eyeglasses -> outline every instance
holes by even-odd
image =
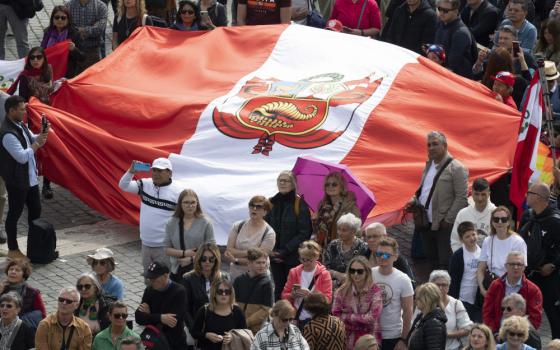
[[[525,334],[523,333],[519,333],[511,331],[509,331],[508,334],[509,336],[514,337],[520,337],[518,338],[524,337]]]
[[[106,265],[107,261],[103,260],[93,260],[92,265],[94,266],[100,264],[98,265],[104,266]]]
[[[206,256],[202,256],[200,260],[202,261],[200,262],[207,262],[214,263],[216,260],[217,259],[213,256],[210,257]]]
[[[29,55],[29,60],[39,60],[43,59],[43,55]]]
[[[375,235],[365,235],[366,240],[376,239],[381,238],[381,235],[377,235],[373,234]]]
[[[436,283],[436,285],[440,288],[448,288],[449,286],[449,284],[445,283]]]
[[[63,16],[55,15],[53,18],[56,20],[66,20],[67,18],[67,16]]]
[[[282,318],[282,320],[281,318],[282,322],[286,323],[287,322],[293,322],[294,320],[294,318]]]
[[[381,258],[386,260],[393,256],[393,254],[385,252],[377,251],[375,254],[376,257],[381,257]]]
[[[281,184],[290,183],[291,183],[291,180],[287,179],[278,179],[278,181],[277,182]]]
[[[514,310],[509,306],[506,307],[501,307],[501,311],[504,312],[504,311],[511,312]]]
[[[249,206],[250,209],[255,209],[257,210],[264,209],[264,205],[262,204],[254,204],[250,203]]]
[[[194,14],[194,11],[189,9],[184,9],[179,12],[182,14],[187,14],[191,15]]]
[[[326,182],[325,185],[325,187],[337,187],[340,185],[336,182]]]
[[[68,305],[73,303],[77,301],[70,299],[69,299],[62,297],[58,297],[58,302],[63,304],[67,304]]]
[[[182,201],[182,204],[184,204],[188,206],[193,206],[197,204],[197,201]]]
[[[437,7],[438,12],[440,12],[444,14],[446,14],[454,10],[455,9],[446,9],[441,7]]]
[[[304,263],[313,261],[313,259],[306,258],[302,257],[300,257],[300,262]]]
[[[4,309],[3,308],[11,309],[15,306],[13,304],[5,303],[1,303],[0,306],[0,308]]]
[[[91,289],[92,285],[93,284],[79,284],[76,286],[79,291],[83,290],[87,290]]]
[[[217,289],[217,290],[216,294],[218,295],[227,296],[231,295],[231,290],[229,289]]]
[[[492,217],[492,221],[495,223],[507,223],[509,220],[509,218],[507,217]]]
[[[522,268],[526,266],[522,263],[506,263],[506,265],[514,268]]]
[[[527,191],[527,195],[530,194],[532,194],[542,198],[544,198],[543,196],[538,193],[531,191]]]
[[[359,269],[361,268],[356,269],[352,268],[348,268],[350,269],[348,270],[350,275],[354,275],[355,274],[359,275],[363,275],[365,271],[365,269]]]
[[[126,313],[117,313],[113,314],[113,316],[115,319],[122,319],[126,320],[128,318],[128,314]]]

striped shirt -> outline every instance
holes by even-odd
[[[281,342],[274,329],[273,325],[269,323],[256,334],[255,339],[251,347],[251,350],[309,350],[309,346],[299,330],[296,326],[292,325],[287,329],[287,333]]]
[[[65,5],[69,10],[74,25],[80,29],[84,29],[87,35],[75,43],[80,49],[92,49],[100,46],[102,36],[105,32],[107,21],[107,5],[100,0],[88,0],[84,5],[79,0],[71,0],[65,3]]]

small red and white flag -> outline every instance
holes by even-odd
[[[510,191],[510,199],[516,207],[518,211],[519,216],[522,212],[522,207],[528,188],[529,181],[531,177],[537,170],[538,147],[540,138],[543,114],[543,106],[542,85],[539,78],[539,71],[537,70],[534,75],[530,84],[526,100],[522,110],[522,118],[520,122],[518,139],[514,159]]]

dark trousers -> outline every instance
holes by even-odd
[[[273,277],[274,283],[274,289],[275,301],[281,300],[281,294],[286,283],[287,279],[290,269],[294,267],[294,266],[282,263],[270,262],[270,269]]]
[[[91,66],[100,61],[100,47],[96,47],[94,48],[90,48],[81,50],[84,52],[85,56],[84,60],[76,62],[76,75],[78,75]]]
[[[543,298],[543,308],[549,321],[553,340],[560,337],[560,277],[557,271],[555,271],[549,276],[545,277],[536,272],[531,274],[530,279],[533,282],[540,288]]]
[[[471,320],[476,323],[482,323],[482,318],[481,309],[479,306],[468,303],[469,302],[462,301],[463,304]]]
[[[452,253],[450,243],[450,239],[451,229],[440,229],[435,231],[431,230],[427,230],[422,233],[423,245],[426,257],[434,269],[440,269],[447,270],[449,266],[449,261]]]
[[[5,228],[7,236],[8,250],[15,250],[19,249],[17,238],[17,224],[23,212],[24,206],[27,206],[28,212],[28,223],[30,227],[33,220],[38,219],[41,214],[41,204],[38,184],[25,190],[25,189],[18,188],[6,185],[8,196],[8,212],[6,217]]]
[[[381,348],[381,350],[393,350],[400,339],[401,338],[396,338],[394,339],[382,339]]]

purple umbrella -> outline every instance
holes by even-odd
[[[357,179],[345,165],[332,163],[311,157],[298,157],[298,158],[292,170],[297,182],[297,190],[298,194],[304,197],[306,203],[316,212],[320,201],[324,195],[324,180],[327,175],[332,172],[340,172],[346,180],[347,184],[347,189],[355,194],[357,206],[360,210],[362,222],[364,222],[370,212],[376,204],[375,197],[372,192]]]

